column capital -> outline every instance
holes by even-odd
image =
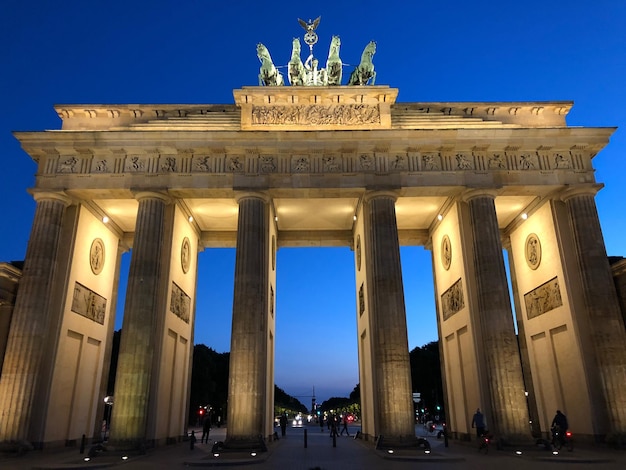
[[[146,199],[158,199],[162,201],[166,204],[173,202],[170,196],[164,192],[156,190],[154,191],[137,191],[133,192],[133,195],[137,201],[141,202],[139,201]]]
[[[271,198],[267,193],[258,191],[235,191],[235,198],[238,204],[242,199],[252,198],[261,199],[264,203],[269,203]]]
[[[499,192],[499,190],[495,188],[481,188],[477,189],[471,189],[464,192],[459,196],[462,201],[467,203],[476,198],[483,197],[488,197],[492,199],[495,199]]]
[[[598,183],[596,184],[586,184],[582,185],[570,186],[566,187],[559,196],[559,198],[561,201],[565,202],[573,197],[585,195],[595,196],[605,185]]]
[[[73,202],[71,198],[63,192],[45,191],[33,190],[32,195],[35,201],[37,202],[45,200],[53,200],[62,202],[66,207],[70,206]]]
[[[395,202],[399,196],[398,191],[390,190],[372,190],[364,192],[363,198],[364,202],[369,202],[374,199],[381,198],[391,198]]]

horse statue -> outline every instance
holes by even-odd
[[[376,51],[376,41],[370,41],[363,51],[360,64],[353,70],[348,81],[348,85],[367,85],[371,79],[370,85],[374,85],[376,74],[372,60],[373,57]]]
[[[284,80],[282,75],[273,64],[269,51],[262,43],[257,43],[257,55],[261,63],[259,78],[259,86],[280,86],[284,85]]]
[[[294,38],[292,44],[292,53],[291,58],[288,64],[288,75],[289,81],[292,86],[303,86],[305,78],[305,68],[301,60],[300,54],[301,50],[301,46],[299,38]]]
[[[339,52],[341,43],[339,36],[333,36],[331,42],[329,53],[326,65],[327,85],[332,86],[340,86],[342,78],[342,62],[339,56]]]

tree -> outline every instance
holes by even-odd
[[[198,407],[210,405],[216,415],[221,415],[223,420],[226,418],[228,394],[229,360],[229,353],[218,353],[212,349],[202,344],[194,346],[190,399],[189,418],[192,423],[196,421]]]
[[[438,341],[434,341],[423,346],[414,348],[410,353],[412,388],[413,392],[420,392],[424,408],[431,410],[436,410],[436,406],[443,406],[443,393],[441,367]]]
[[[274,392],[274,402],[275,414],[279,415],[285,412],[290,415],[295,415],[299,413],[308,414],[308,409],[296,398],[289,395],[282,389],[275,385]]]

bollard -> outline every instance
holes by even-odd
[[[333,446],[335,449],[336,445],[336,433],[333,433]]]
[[[449,446],[448,439],[448,435],[447,428],[444,428],[444,446],[447,448]]]
[[[304,432],[304,448],[307,448],[307,443],[308,445],[307,439],[308,435],[307,437],[307,429],[305,429]]]
[[[195,440],[196,442],[195,431],[193,430],[191,431],[190,440],[190,450],[194,450]]]
[[[80,448],[80,454],[83,454],[85,450],[86,440],[86,436],[84,433],[82,436]]]

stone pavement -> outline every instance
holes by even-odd
[[[191,467],[224,467],[229,470],[241,468],[262,470],[277,469],[302,470],[400,470],[418,467],[425,470],[444,467],[451,469],[485,469],[494,468],[512,470],[531,468],[537,470],[560,468],[567,464],[566,468],[604,470],[626,468],[626,451],[594,448],[575,448],[573,452],[564,452],[554,457],[549,451],[534,448],[522,449],[522,455],[516,455],[515,449],[497,450],[493,447],[486,456],[477,452],[477,446],[451,441],[446,449],[443,439],[425,435],[421,428],[416,428],[417,435],[426,437],[432,446],[431,453],[427,455],[423,449],[395,450],[393,454],[375,450],[373,443],[353,438],[356,427],[351,428],[351,437],[339,436],[335,446],[326,429],[322,433],[317,425],[307,428],[307,448],[304,447],[304,428],[288,428],[286,437],[270,444],[267,452],[254,456],[247,454],[221,454],[216,457],[211,453],[212,444],[200,444],[201,429],[195,429],[198,440],[192,451],[188,442],[162,447],[149,451],[146,455],[129,455],[127,460],[122,460],[122,455],[109,452],[102,453],[89,461],[84,461],[87,453],[81,455],[77,449],[57,451],[32,452],[20,457],[12,455],[0,455],[0,469],[82,469],[116,467],[141,470],[164,469]],[[227,428],[213,428],[211,432],[211,441],[224,441]]]

